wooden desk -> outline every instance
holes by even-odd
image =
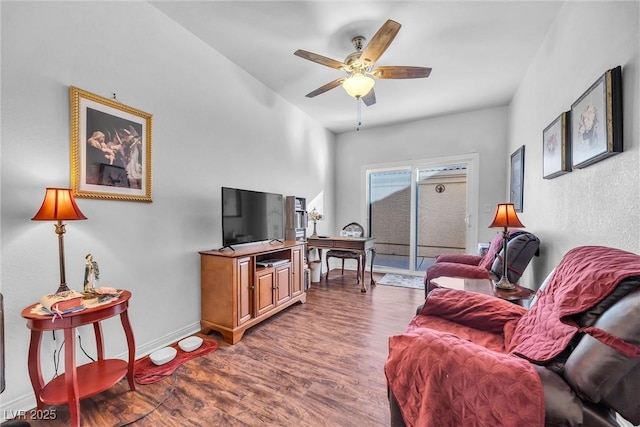
[[[307,245],[308,249],[318,249],[320,258],[322,261],[322,249],[330,249],[352,251],[362,255],[362,261],[360,276],[362,277],[361,288],[361,292],[367,292],[364,278],[364,274],[366,269],[366,260],[367,252],[372,251],[371,266],[371,285],[375,285],[372,272],[375,257],[374,242],[375,238],[371,237],[334,237],[307,237]],[[320,266],[322,272],[322,262]]]
[[[431,284],[439,287],[469,291],[480,293],[496,297],[513,302],[518,302],[527,299],[532,298],[535,293],[533,290],[517,285],[514,290],[506,290],[495,287],[493,282],[489,279],[474,279],[454,277],[443,277],[431,279]]]
[[[70,425],[80,426],[80,399],[94,395],[110,388],[126,376],[131,390],[135,390],[134,373],[135,349],[134,339],[127,312],[131,292],[125,290],[119,298],[103,305],[66,315],[61,319],[57,317],[53,323],[50,315],[41,315],[30,313],[36,304],[26,307],[21,314],[27,321],[27,326],[31,331],[28,360],[29,375],[36,398],[38,410],[43,410],[44,404],[57,405],[68,403],[70,414]],[[40,345],[43,331],[50,331],[64,329],[65,373],[55,378],[46,385],[43,381],[40,362]],[[105,359],[102,332],[99,322],[119,314],[128,344],[128,362],[120,359]],[[76,367],[76,327],[93,323],[97,349],[97,361]]]

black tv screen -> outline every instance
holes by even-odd
[[[284,200],[281,194],[222,187],[222,224],[223,246],[228,246],[262,241],[279,240],[284,240]]]

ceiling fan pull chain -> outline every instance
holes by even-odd
[[[356,131],[358,131],[360,130],[361,120],[361,99],[359,96],[357,99],[356,97],[357,115],[357,126]]]

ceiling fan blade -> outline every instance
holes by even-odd
[[[402,25],[392,20],[387,20],[368,43],[359,58],[360,62],[368,61],[369,65],[375,63],[386,50],[389,46],[401,28]]]
[[[293,54],[300,57],[326,66],[331,68],[338,69],[342,69],[346,67],[346,64],[336,60],[317,54],[303,50],[297,50]]]
[[[345,79],[346,78],[340,78],[330,82],[315,90],[306,95],[306,97],[311,98],[321,94],[325,92],[341,85]]]
[[[361,98],[363,102],[366,106],[370,106],[376,103],[376,98],[375,93],[373,87],[366,95]]]
[[[372,72],[373,76],[380,79],[401,79],[424,78],[429,76],[432,70],[431,68],[425,67],[403,66],[381,66],[375,68]]]

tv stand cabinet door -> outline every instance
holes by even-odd
[[[292,296],[291,295],[291,265],[288,263],[285,265],[277,267],[275,272],[276,284],[275,292],[276,294],[276,305],[280,305],[290,300]]]
[[[275,299],[274,295],[275,287],[275,277],[273,268],[267,268],[263,269],[256,270],[256,283],[257,287],[256,298],[256,317],[261,315],[275,308]]]
[[[237,285],[236,283],[238,307],[237,308],[237,326],[241,325],[249,320],[253,319],[252,300],[252,294],[253,288],[252,281],[251,258],[248,257],[237,259],[236,275],[237,273]]]

